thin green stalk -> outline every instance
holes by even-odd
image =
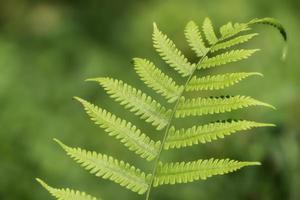
[[[187,80],[183,89],[183,90],[179,96],[178,100],[176,102],[175,107],[174,105],[172,113],[171,115],[165,132],[164,135],[159,151],[157,158],[156,158],[154,167],[152,172],[152,176],[149,184],[149,188],[148,188],[146,196],[146,200],[150,200],[149,199],[152,187],[156,173],[158,165],[158,163],[160,159],[165,142],[168,135],[168,133],[176,111],[179,104],[180,99],[182,96],[186,87],[194,73],[195,70],[194,69],[192,73],[188,78],[188,80]]]

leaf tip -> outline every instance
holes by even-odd
[[[158,30],[158,28],[156,22],[153,22],[153,28],[154,30]]]
[[[204,20],[204,22],[206,22],[210,21],[210,18],[209,17],[205,17]]]
[[[44,181],[39,178],[35,178],[36,181],[43,187],[47,189],[51,187],[50,186],[44,182]]]
[[[251,162],[250,165],[257,166],[261,166],[262,165],[261,162]]]
[[[271,109],[276,110],[278,109],[274,106],[272,105],[271,105],[269,105]]]
[[[85,100],[79,97],[75,96],[74,95],[73,99],[76,100],[82,104],[86,103],[85,102]]]
[[[43,182],[41,179],[37,178],[34,179],[39,183],[42,184]]]
[[[102,78],[89,78],[84,80],[87,82],[97,82]]]
[[[257,72],[254,74],[261,77],[264,77],[264,74]]]
[[[266,107],[270,108],[274,110],[277,110],[276,107],[270,104],[264,102],[260,102],[259,104]]]
[[[186,26],[189,27],[187,26],[191,26],[195,25],[195,22],[193,20],[190,20],[187,24]]]
[[[138,57],[137,57],[133,57],[135,58],[132,58],[132,63],[135,64],[143,59]]]
[[[266,106],[274,110],[276,110],[278,109],[274,106],[270,104],[266,104]]]
[[[52,139],[60,146],[64,149],[68,148],[67,147],[66,145],[59,140],[55,138]]]

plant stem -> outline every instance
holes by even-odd
[[[152,176],[149,184],[149,188],[148,188],[146,196],[146,200],[149,200],[150,195],[152,187],[154,181],[154,177],[155,177],[158,165],[162,152],[163,148],[167,138],[169,130],[171,126],[171,121],[172,123],[173,119],[178,107],[180,99],[182,96],[184,92],[186,87],[194,73],[195,70],[193,70],[193,71],[186,82],[184,87],[176,102],[175,107],[174,105],[172,113],[171,115],[165,132],[164,135],[159,151],[157,158],[156,158],[154,167],[152,172]],[[195,68],[196,70],[196,67]]]
[[[158,155],[156,158],[154,167],[152,172],[152,176],[149,183],[149,187],[146,194],[146,199],[144,200],[149,200],[150,198],[151,191],[154,180],[157,170],[158,164],[160,160],[161,155],[168,135],[169,131],[170,128],[179,104],[180,100],[183,95],[188,84],[195,72],[197,68],[197,63],[195,67],[193,70],[186,81],[183,89],[178,98],[174,107],[173,108],[172,113],[169,119],[167,126],[159,151]],[[209,49],[202,57],[198,63],[201,63],[202,61],[206,56],[209,52],[211,48],[209,48]],[[214,46],[213,44],[212,46]]]

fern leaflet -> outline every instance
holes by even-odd
[[[272,124],[264,123],[260,123],[252,121],[240,120],[227,120],[229,121],[224,121],[211,123],[200,126],[193,126],[192,128],[176,130],[174,126],[170,128],[170,133],[169,131],[168,137],[164,146],[165,149],[180,148],[194,145],[195,144],[211,142],[214,140],[221,139],[239,131],[246,130],[258,127],[262,127],[275,126]]]
[[[199,77],[194,76],[186,87],[186,91],[191,91],[210,90],[216,90],[223,89],[227,87],[231,86],[250,76],[258,75],[259,76],[264,76],[260,73],[254,72],[241,72],[237,73],[229,73],[216,75],[210,76],[210,75],[198,78]]]
[[[161,142],[155,142],[148,137],[133,125],[131,123],[121,119],[112,114],[107,111],[100,108],[78,97],[74,98],[79,101],[84,107],[87,113],[96,124],[100,125],[100,127],[105,129],[105,131],[109,133],[110,136],[114,136],[118,139],[127,147],[132,151],[139,155],[143,158],[145,158],[149,161],[153,159],[158,155],[158,150]]]
[[[215,52],[219,50],[226,49],[233,46],[244,43],[248,41],[259,34],[255,33],[252,33],[254,34],[248,34],[236,37],[232,39],[222,42],[220,42],[212,47],[211,50],[211,52]]]
[[[208,50],[208,48],[206,48],[201,35],[199,28],[194,21],[190,21],[187,25],[185,29],[185,36],[189,45],[194,52],[195,52],[198,57],[200,57],[206,54]]]
[[[250,29],[248,25],[249,24],[243,23],[235,23],[234,25],[230,22],[220,27],[220,32],[222,36],[221,38],[222,40],[230,38],[234,36],[243,31],[251,30]]]
[[[168,163],[164,164],[160,162],[158,167],[157,174],[154,180],[154,187],[161,185],[167,184],[186,183],[201,179],[204,180],[212,176],[217,175],[221,175],[238,170],[246,166],[260,165],[260,162],[241,162],[233,160],[227,159],[214,159],[212,158],[208,160],[201,160],[190,162],[182,162]]]
[[[132,112],[139,116],[147,122],[151,123],[152,125],[157,127],[158,131],[162,129],[167,125],[169,117],[171,110],[168,110],[150,97],[141,91],[121,81],[110,78],[96,78],[94,79],[87,79],[90,81],[94,81],[99,82],[100,85],[104,87],[104,88],[110,96],[122,105],[123,105]]]
[[[205,57],[202,62],[197,64],[198,69],[204,69],[214,67],[221,65],[224,65],[228,63],[235,62],[241,60],[246,59],[256,52],[260,50],[258,49],[253,49],[249,50],[241,49],[239,50],[234,50],[220,54],[211,58]]]
[[[162,71],[155,67],[153,63],[145,59],[135,58],[134,61],[135,69],[138,74],[143,82],[145,82],[149,87],[154,89],[157,93],[161,94],[167,99],[169,103],[172,103],[178,99],[183,89],[183,86],[179,86],[174,82],[172,78],[165,75]]]
[[[160,31],[155,23],[154,24],[154,29],[153,36],[154,46],[157,51],[166,62],[167,63],[177,71],[184,77],[189,75],[194,71],[195,67],[195,65],[190,63],[187,59],[181,52],[181,51],[177,49],[174,43],[165,35]]]
[[[36,180],[54,197],[59,200],[97,200],[98,199],[92,196],[85,193],[86,192],[76,191],[68,188],[64,189],[60,189],[54,188],[50,186],[40,179],[37,178]],[[98,200],[100,200],[102,199],[99,199]]]
[[[210,114],[222,113],[229,112],[246,107],[253,106],[262,106],[269,107],[275,109],[272,105],[259,101],[250,97],[237,95],[237,96],[216,97],[208,98],[203,98],[199,97],[199,98],[188,99],[182,98],[179,103],[178,108],[176,112],[176,116],[177,118],[181,118],[191,116],[200,116]]]
[[[215,33],[211,20],[209,18],[205,18],[202,29],[203,29],[203,32],[206,38],[210,45],[213,45],[218,42],[218,39]]]
[[[143,194],[148,189],[148,185],[147,180],[145,173],[131,165],[122,161],[120,161],[104,154],[98,154],[93,151],[93,152],[78,148],[73,148],[69,147],[58,140],[56,138],[55,140],[66,152],[73,159],[92,174],[95,174],[95,176],[105,178],[103,179],[108,179],[117,183],[126,188],[138,193],[139,194]]]

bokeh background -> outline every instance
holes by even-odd
[[[154,20],[164,32],[168,34],[190,59],[195,59],[194,55],[187,47],[183,33],[184,26],[190,20],[194,20],[200,24],[206,16],[210,17],[217,27],[229,21],[244,22],[256,17],[274,17],[283,23],[288,32],[289,53],[285,63],[280,60],[283,41],[276,30],[265,26],[254,27],[261,34],[244,47],[261,48],[262,50],[250,59],[216,70],[223,71],[258,71],[264,74],[264,78],[253,77],[230,89],[218,93],[251,95],[258,99],[271,103],[277,107],[275,111],[259,108],[246,109],[240,112],[234,112],[231,116],[266,122],[277,123],[277,128],[265,128],[249,131],[245,134],[239,134],[215,142],[186,149],[175,155],[175,151],[165,156],[167,160],[189,160],[212,157],[219,158],[228,157],[243,160],[258,160],[264,164],[259,167],[247,168],[239,172],[185,185],[165,186],[154,190],[153,199],[191,200],[202,199],[293,200],[300,199],[300,142],[299,138],[300,128],[300,74],[299,57],[300,43],[298,38],[300,34],[299,18],[300,3],[296,0],[226,0],[184,0],[147,1],[129,0],[72,1],[62,0],[49,1],[21,0],[0,0],[0,181],[0,199],[15,200],[51,199],[52,197],[35,182],[34,177],[40,177],[53,186],[80,189],[107,200],[118,199],[141,199],[143,198],[111,182],[100,179],[91,175],[76,164],[53,142],[52,138],[59,138],[67,144],[109,154],[115,157],[132,162],[142,169],[150,170],[150,166],[134,154],[128,151],[114,139],[109,137],[100,129],[90,121],[78,103],[71,99],[74,95],[83,97],[136,124],[152,137],[159,138],[151,127],[130,114],[106,96],[105,91],[95,84],[83,82],[87,77],[108,76],[122,79],[155,96],[158,100],[162,100],[139,81],[131,63],[131,57],[141,57],[150,58],[167,73],[174,73],[160,59],[155,52],[151,42],[152,24]],[[190,121],[201,123],[206,119],[198,118]],[[218,118],[225,119],[227,115],[219,115]]]

